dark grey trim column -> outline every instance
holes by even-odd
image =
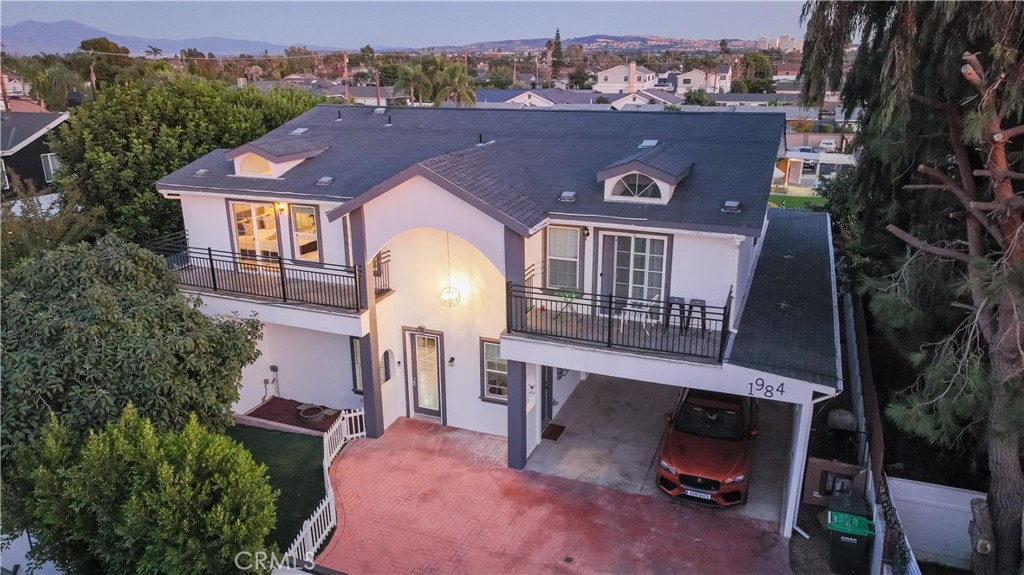
[[[507,361],[508,392],[507,415],[508,434],[507,438],[508,466],[517,469],[525,468],[527,457],[527,405],[526,364],[518,361]],[[505,248],[505,281],[520,285],[525,284],[525,240],[521,235],[506,227],[504,240]],[[511,307],[507,306],[507,313],[512,313]]]
[[[378,438],[384,433],[384,423],[381,386],[379,367],[380,353],[377,335],[377,324],[374,289],[372,282],[372,266],[366,264],[373,258],[366,251],[364,210],[360,207],[350,213],[353,265],[360,267],[359,280],[356,287],[368,318],[369,333],[362,336],[360,345],[362,364],[363,397],[367,437]]]

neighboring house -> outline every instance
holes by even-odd
[[[40,193],[49,188],[54,180],[54,175],[60,163],[56,155],[52,153],[46,142],[46,135],[68,119],[68,113],[49,113],[3,112],[0,117],[0,169],[3,173],[2,180],[3,194],[11,193],[11,175],[15,174],[27,182],[31,182]]]
[[[7,97],[26,97],[30,96],[31,88],[31,84],[20,77],[6,73],[2,73],[2,79]]]
[[[382,86],[378,87],[374,85],[364,86],[335,85],[326,90],[326,95],[330,98],[347,100],[351,103],[375,107],[380,106],[403,105],[408,101],[407,95],[400,93],[395,93],[393,86]]]
[[[799,102],[799,94],[786,94],[776,93],[772,94],[750,93],[710,93],[710,95],[717,105],[734,106],[765,106],[771,101],[778,101],[787,106],[797,106]]]
[[[680,105],[683,101],[683,99],[671,93],[651,90],[652,91],[643,91],[630,94],[625,94],[620,97],[611,99],[611,106],[618,110],[638,109],[646,105],[653,105],[661,107],[663,109],[665,105]]]
[[[688,91],[703,89],[707,92],[710,79],[710,75],[700,70],[691,70],[683,73],[672,75],[675,77],[670,77],[670,81],[674,81],[674,92],[678,95],[685,95]]]
[[[515,85],[519,86],[532,87],[537,87],[538,79],[536,75],[532,73],[518,73],[515,81]]]
[[[774,72],[773,79],[778,81],[783,80],[787,80],[794,81],[799,74],[801,67],[801,63],[779,62],[774,65]]]
[[[635,62],[630,62],[628,66],[620,65],[598,72],[596,76],[598,81],[593,87],[594,92],[607,93],[631,93],[646,90],[653,90],[657,82],[657,74],[642,66],[637,66]]]
[[[827,214],[768,211],[768,195],[785,128],[783,114],[629,113],[417,108],[374,109],[322,104],[252,142],[231,150],[216,150],[155,183],[163,197],[180,201],[188,238],[161,244],[185,291],[201,295],[206,314],[256,313],[264,325],[260,359],[243,370],[237,412],[248,412],[274,393],[310,404],[364,409],[368,436],[379,438],[398,417],[411,417],[507,437],[508,466],[521,469],[540,442],[542,431],[580,381],[595,374],[672,386],[715,390],[776,402],[789,456],[776,501],[782,501],[780,532],[789,537],[796,518],[814,404],[841,392],[834,270]]]
[[[729,93],[731,89],[732,77],[732,66],[728,64],[724,64],[715,69],[710,77],[710,88],[707,92]]]

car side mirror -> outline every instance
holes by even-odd
[[[759,427],[755,427],[751,429],[750,434],[753,438],[759,436],[760,432]]]
[[[672,419],[672,414],[668,413],[664,413],[663,417],[666,423],[671,423]]]

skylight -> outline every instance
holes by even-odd
[[[308,131],[308,128],[296,128],[289,133],[292,135],[299,135],[303,134]]]
[[[640,149],[650,148],[656,146],[659,141],[654,139],[648,139],[642,141],[638,147]]]
[[[317,180],[316,185],[321,186],[325,186],[330,185],[333,181],[333,177],[327,176],[323,177],[322,177]]]

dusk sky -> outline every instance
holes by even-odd
[[[454,2],[414,1],[396,2],[300,1],[255,2],[244,1],[126,2],[56,1],[4,1],[0,18],[5,26],[28,20],[47,22],[73,20],[110,33],[157,39],[182,39],[209,36],[261,41],[289,45],[356,47],[368,44],[381,47],[419,47],[526,38],[551,38],[558,27],[563,38],[602,34],[617,35],[638,34],[690,38],[723,38],[754,39],[788,34],[802,38],[803,28],[798,24],[802,2],[688,1],[662,2],[604,1],[543,2],[539,1],[501,2],[492,1]]]

